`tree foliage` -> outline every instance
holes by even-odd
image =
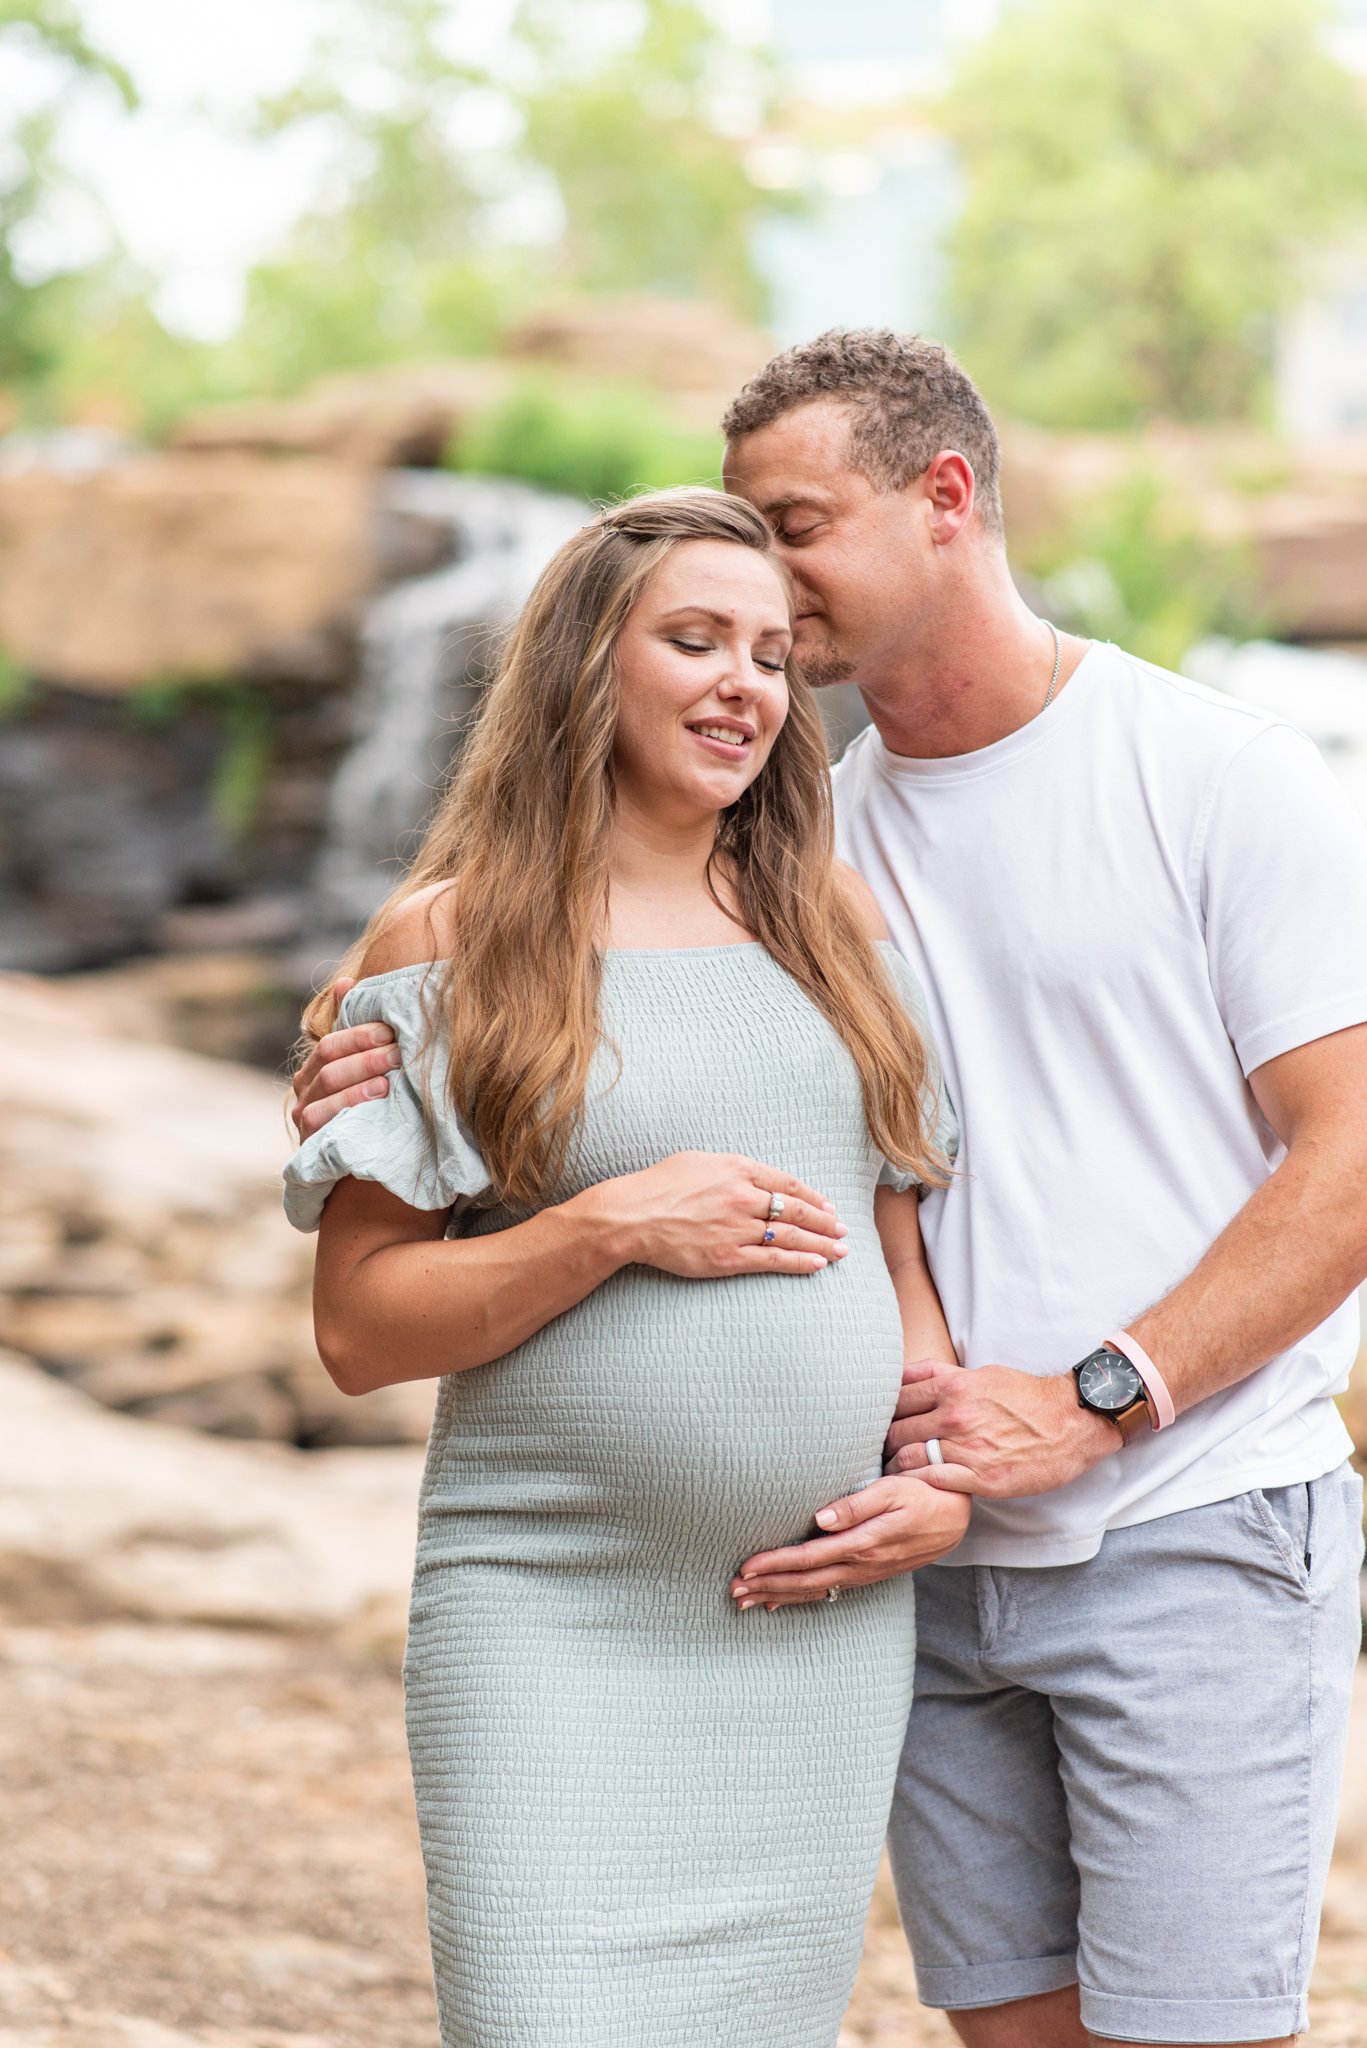
[[[251,273],[239,353],[241,375],[250,383],[291,389],[323,371],[414,355],[485,350],[504,326],[545,292],[630,287],[705,294],[753,311],[759,290],[749,257],[749,226],[759,206],[773,204],[744,178],[740,145],[714,121],[713,100],[737,61],[723,30],[692,0],[643,0],[624,33],[605,33],[597,0],[524,0],[513,21],[507,60],[497,73],[453,58],[453,35],[469,12],[444,0],[348,0],[300,86],[261,110],[265,133],[310,123],[331,143],[325,190],[278,254]],[[509,233],[508,220],[529,204],[543,231]],[[491,109],[502,118],[502,139],[487,141]]]
[[[961,151],[966,200],[950,241],[952,311],[962,352],[996,403],[1045,425],[1123,427],[1155,413],[1188,420],[1248,417],[1267,392],[1276,316],[1302,283],[1306,251],[1367,202],[1367,120],[1357,84],[1330,57],[1323,34],[1325,10],[1310,0],[1151,0],[1025,0],[1005,8],[994,33],[962,60],[947,103],[947,128]]]
[[[253,270],[248,279],[243,324],[231,354],[239,381],[260,388],[293,389],[324,371],[360,367],[416,353],[461,352],[486,346],[496,331],[506,297],[516,297],[515,264],[502,263],[493,249],[474,249],[485,196],[479,188],[464,131],[469,104],[489,83],[481,71],[451,56],[444,36],[453,12],[444,0],[345,0],[303,80],[291,91],[261,105],[258,126],[264,138],[307,124],[327,138],[327,166],[320,195],[299,221],[285,246]]]
[[[60,327],[56,309],[70,297],[70,277],[33,268],[24,258],[25,245],[65,181],[59,153],[60,122],[73,93],[94,81],[113,90],[128,109],[136,105],[136,93],[127,71],[88,39],[72,0],[0,0],[0,56],[27,50],[46,59],[47,90],[17,117],[0,145],[0,383],[31,384],[52,370],[60,350]]]
[[[752,228],[780,202],[749,184],[738,140],[718,126],[715,109],[741,70],[756,102],[772,89],[772,80],[756,60],[743,56],[695,0],[641,0],[635,35],[605,53],[584,57],[584,0],[522,0],[514,35],[533,63],[530,81],[516,97],[525,125],[525,153],[553,181],[565,218],[558,265],[565,282],[586,291],[638,288],[702,296],[752,315],[762,310],[763,294],[751,255]]]

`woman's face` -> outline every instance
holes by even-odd
[[[700,539],[677,546],[631,609],[617,644],[621,696],[613,759],[618,797],[663,822],[717,813],[733,804],[758,775],[787,716],[789,701],[784,669],[792,641],[787,592],[767,556],[739,543]]]

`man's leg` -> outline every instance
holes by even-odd
[[[1049,1700],[1014,1684],[993,1667],[992,1656],[1003,1615],[997,1592],[1002,1574],[989,1569],[943,1565],[917,1573],[917,1665],[914,1697],[889,1827],[889,1848],[903,1923],[912,1949],[921,1999],[946,2010],[965,2041],[1012,2044],[1019,2034],[992,2030],[995,2010],[1017,2000],[1029,2011],[1073,2018],[1070,2031],[1051,2034],[1048,2048],[1087,2048],[1076,2018],[1077,1873],[1069,1849],[1067,1812]]]
[[[1076,1986],[1065,1991],[978,2012],[947,2015],[966,2048],[1151,2048],[1151,2044],[1113,2042],[1091,2034],[1082,2027],[1078,2009],[1079,2001]],[[1222,2044],[1222,2048],[1297,2048],[1298,2036],[1285,2036],[1273,2041]],[[1208,2044],[1165,2044],[1165,2048],[1208,2048]]]
[[[923,1999],[947,2010],[968,2048],[1069,2048],[1080,2038],[1058,2032],[1080,2011],[1084,2041],[1177,2048],[1284,2043],[1305,2026],[1305,1994],[1334,1827],[1356,1642],[1361,1493],[1346,1468],[1308,1486],[1256,1493],[1112,1534],[1090,1564],[1046,1570],[935,1567],[926,1578],[924,1687],[913,1710],[893,1814],[893,1863]],[[1060,1875],[1060,1842],[1074,1884],[1075,1965]],[[1081,1982],[1076,2009],[1063,1995],[1074,1976]]]
[[[1306,1996],[1336,1818],[1354,1664],[1360,1635],[1361,1486],[1347,1467],[1309,1484],[1255,1492],[1111,1533],[1090,1566],[1069,1568],[1064,1610],[1040,1573],[1021,1594],[1021,1633],[1032,1629],[1042,1644],[1080,1889],[1078,1969],[1082,2021],[1099,2042],[1152,2044],[1283,2043],[1306,2027]]]
[[[1079,2011],[1079,1996],[1076,1984],[1036,1997],[980,2010],[951,2012],[947,2015],[957,2035],[967,2048],[1092,2048],[1092,2038],[1082,2026]]]

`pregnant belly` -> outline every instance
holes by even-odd
[[[830,1270],[811,1279],[769,1276],[691,1283],[635,1267],[620,1275],[502,1361],[443,1381],[424,1494],[423,1548],[442,1555],[594,1563],[637,1561],[674,1571],[687,1563],[728,1571],[749,1551],[808,1535],[815,1508],[875,1477],[900,1378],[901,1332],[895,1297],[880,1259]]]

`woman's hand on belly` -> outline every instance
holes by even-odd
[[[751,1273],[811,1274],[844,1257],[847,1228],[823,1196],[790,1174],[743,1156],[681,1151],[642,1171],[605,1180],[574,1199],[578,1205],[592,1205],[611,1236],[620,1265],[643,1264],[684,1278],[715,1278]],[[782,1198],[780,1214],[770,1218],[774,1196]]]
[[[907,1475],[885,1477],[819,1511],[817,1521],[832,1532],[786,1548],[760,1553],[747,1559],[729,1591],[742,1609],[761,1603],[769,1609],[825,1599],[830,1589],[841,1591],[872,1584],[937,1561],[958,1545],[966,1531],[972,1506],[965,1496],[943,1492]]]

